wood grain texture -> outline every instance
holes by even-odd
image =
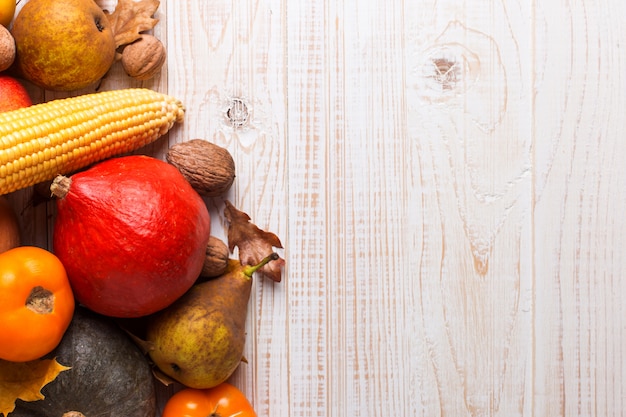
[[[430,374],[423,385],[437,387],[423,403],[424,415],[515,416],[523,415],[530,399],[532,386],[526,372],[532,360],[530,299],[532,265],[528,257],[531,188],[530,87],[529,27],[531,8],[510,2],[495,2],[483,7],[460,7],[453,2],[439,2],[417,6],[404,14],[420,17],[409,20],[406,64],[409,131],[415,160],[419,166],[419,185],[412,191],[422,197],[415,204],[415,214],[421,217],[422,230],[416,229],[420,290],[418,300],[426,363]]]
[[[568,2],[502,0],[480,3],[467,0],[367,1],[192,0],[181,2],[162,0],[155,34],[167,44],[168,64],[159,78],[142,83],[129,80],[117,64],[100,87],[106,89],[142,85],[180,97],[187,107],[186,121],[161,140],[140,152],[162,157],[170,144],[203,137],[231,150],[237,167],[236,185],[226,197],[251,216],[255,223],[280,235],[287,264],[282,283],[255,280],[248,318],[246,358],[231,380],[246,393],[260,416],[465,416],[469,417],[622,416],[626,407],[626,315],[624,310],[626,262],[621,254],[626,247],[624,143],[626,99],[625,4],[620,0],[583,0]],[[53,201],[33,205],[33,189],[13,193],[9,199],[19,212],[26,243],[49,248],[55,211]],[[225,236],[221,199],[208,199],[216,236]],[[30,88],[37,102],[62,96]],[[161,405],[180,386],[159,389]],[[103,0],[102,7],[114,7],[115,1]]]
[[[626,288],[622,279],[626,270],[622,254],[626,225],[623,214],[625,173],[621,158],[626,149],[623,139],[626,123],[623,114],[626,107],[624,62],[626,57],[623,45],[626,34],[620,20],[626,11],[623,2],[574,2],[557,7],[546,1],[537,7],[535,15],[536,28],[534,124],[535,152],[534,209],[535,319],[535,415],[622,416],[625,409],[625,378],[624,345],[626,316],[623,305]]]

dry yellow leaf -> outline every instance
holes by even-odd
[[[27,362],[13,362],[5,361],[0,359],[0,413],[6,417],[15,409],[15,402],[18,398],[24,401],[36,401],[44,398],[41,389],[47,384],[55,379],[60,372],[71,369],[60,364],[54,359],[43,359]]]
[[[159,0],[119,0],[113,12],[109,14],[107,11],[107,16],[110,21],[116,45],[116,48],[129,44],[139,39],[142,32],[150,30],[158,23],[158,19],[152,18],[160,4]]]

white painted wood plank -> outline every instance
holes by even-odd
[[[489,416],[522,416],[529,409],[532,389],[528,375],[532,364],[531,309],[532,265],[529,261],[531,198],[531,143],[529,122],[531,115],[530,64],[531,6],[510,2],[499,2],[480,5],[470,2],[436,1],[406,6],[406,78],[409,139],[407,145],[416,165],[412,201],[421,226],[414,228],[412,241],[420,260],[415,268],[420,281],[417,296],[418,317],[427,372],[421,375],[425,392],[422,415]]]
[[[625,340],[626,318],[623,305],[626,289],[623,280],[626,264],[622,255],[626,230],[623,212],[626,204],[624,190],[626,176],[622,156],[626,151],[624,142],[626,98],[625,92],[626,33],[622,22],[626,12],[625,3],[618,1],[590,1],[559,4],[547,1],[539,1],[534,18],[536,29],[535,74],[534,87],[536,91],[534,127],[536,172],[534,184],[536,205],[534,220],[535,307],[535,384],[534,415],[569,416],[624,416],[626,392]]]
[[[293,277],[308,277],[291,284],[292,328],[290,340],[290,354],[293,368],[291,380],[293,398],[291,415],[305,416],[324,415],[378,415],[386,409],[385,413],[403,412],[405,402],[403,389],[394,389],[395,384],[404,385],[405,376],[398,364],[409,355],[395,348],[403,338],[397,333],[402,327],[402,299],[398,294],[403,281],[394,279],[402,263],[396,263],[398,247],[393,231],[400,227],[401,208],[389,205],[400,191],[397,175],[402,172],[401,154],[398,149],[402,126],[394,116],[401,106],[395,102],[396,94],[390,94],[388,103],[380,94],[390,86],[396,89],[402,69],[393,66],[399,51],[393,32],[378,40],[371,38],[370,23],[381,18],[390,26],[399,21],[400,9],[379,4],[356,8],[354,4],[330,3],[326,5],[306,4],[288,8],[289,32],[295,34],[289,45],[289,102],[298,104],[303,111],[289,113],[290,151],[290,179],[298,185],[290,196],[290,212],[301,218],[292,231]],[[374,45],[377,41],[385,46]]]

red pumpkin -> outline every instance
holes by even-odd
[[[151,157],[135,155],[111,159],[97,164],[88,170],[66,177],[58,177],[52,186],[53,194],[58,197],[57,204],[58,214],[54,224],[53,244],[54,252],[64,265],[76,299],[95,312],[108,316],[126,318],[148,315],[164,308],[177,299],[193,285],[203,266],[206,248],[210,234],[210,217],[204,201],[175,167],[163,161]]]

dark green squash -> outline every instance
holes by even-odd
[[[155,383],[149,363],[140,350],[120,328],[110,320],[82,308],[77,308],[73,319],[60,344],[48,357],[55,357],[60,364],[71,367],[71,369],[60,373],[57,378],[42,389],[45,399],[40,401],[28,402],[18,401],[15,411],[9,417],[77,417],[81,414],[69,414],[75,410],[86,417],[154,417],[156,413]]]

